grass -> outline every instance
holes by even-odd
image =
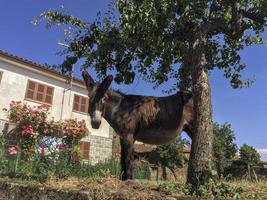
[[[267,179],[263,180],[261,180],[257,183],[244,180],[230,181],[228,183],[233,186],[241,187],[243,190],[243,192],[241,198],[247,200],[257,199],[258,200],[266,200],[267,198]]]
[[[160,199],[167,195],[174,197],[182,197],[191,199],[188,193],[188,189],[185,185],[183,180],[175,182],[166,182],[160,181],[158,184],[156,181],[142,180],[137,180],[122,182],[117,179],[113,177],[108,177],[102,178],[98,177],[92,178],[84,178],[70,177],[67,179],[60,179],[52,174],[50,174],[46,182],[42,183],[35,181],[24,180],[20,179],[16,179],[0,178],[0,181],[5,181],[31,185],[32,186],[46,187],[60,189],[79,190],[83,191],[87,191],[95,197],[95,199],[109,199],[115,195],[120,195],[129,197],[133,196],[142,198],[149,199],[149,197],[153,197],[157,196]],[[257,183],[243,180],[236,180],[234,181],[220,181],[216,183],[219,185],[225,183],[233,188],[237,188],[241,187],[243,192],[238,196],[238,199],[251,200],[253,199],[258,200],[267,200],[267,180],[262,180]],[[214,197],[211,199],[224,199],[221,197]],[[207,194],[206,198],[210,199]],[[201,197],[205,199],[205,195]]]

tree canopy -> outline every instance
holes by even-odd
[[[189,141],[185,140],[187,139],[182,139],[179,135],[179,137],[177,137],[175,141],[174,141],[169,144],[161,145],[157,146],[157,148],[151,152],[150,160],[151,159],[152,160],[163,167],[166,167],[170,169],[176,178],[176,173],[175,175],[174,169],[183,167],[186,159],[184,153],[184,147],[189,144]]]
[[[254,168],[260,161],[260,155],[256,150],[255,148],[249,145],[245,144],[241,146],[239,151],[240,153],[240,161],[247,166],[247,174],[248,178],[252,180],[253,178],[254,177],[257,182],[258,180],[257,176],[254,169]]]
[[[257,165],[260,161],[260,155],[256,150],[256,149],[249,145],[245,144],[240,147],[240,160],[246,164],[252,166],[253,166]]]
[[[175,79],[175,84],[170,88],[170,92],[180,89],[192,91],[194,103],[194,121],[192,147],[189,163],[188,182],[192,184],[194,191],[205,182],[212,158],[212,115],[209,80],[208,76],[210,71],[216,68],[223,70],[226,78],[230,79],[231,87],[236,88],[249,86],[251,81],[242,81],[241,72],[246,66],[241,61],[240,51],[245,47],[254,44],[264,44],[262,34],[267,24],[267,0],[261,0],[183,0],[179,1],[173,0],[117,0],[115,4],[119,14],[118,18],[114,13],[114,8],[110,7],[109,13],[105,16],[99,15],[94,22],[88,24],[73,16],[68,15],[63,12],[52,10],[41,14],[40,19],[44,18],[48,19],[48,26],[55,24],[68,24],[76,28],[74,32],[66,32],[67,37],[65,42],[69,45],[62,53],[68,56],[62,66],[63,72],[70,72],[74,63],[81,59],[86,60],[81,68],[94,68],[100,78],[106,76],[110,71],[114,71],[116,83],[132,84],[137,73],[142,75],[144,79],[151,81],[157,86],[171,79]]]
[[[235,137],[233,130],[231,130],[231,128],[230,124],[226,123],[220,125],[216,122],[213,126],[213,131],[214,135],[213,142],[213,154],[218,176],[219,176],[220,178],[223,173],[225,167],[229,166],[236,155],[237,153],[237,145],[234,143]]]
[[[124,82],[128,84],[132,83],[137,73],[141,73],[144,78],[153,82],[157,85],[161,84],[170,79],[178,80],[173,89],[179,87],[185,89],[191,89],[189,69],[192,52],[191,46],[192,40],[197,31],[202,28],[206,30],[204,50],[206,62],[205,67],[210,70],[216,67],[223,70],[225,77],[230,79],[231,85],[235,88],[249,85],[250,81],[243,82],[240,74],[241,70],[245,68],[245,64],[241,62],[240,51],[246,46],[254,44],[263,44],[264,42],[261,36],[266,25],[266,0],[237,0],[233,1],[225,0],[192,1],[156,0],[117,0],[116,6],[120,14],[117,18],[113,12],[112,6],[110,6],[109,14],[105,16],[100,15],[95,21],[89,24],[73,16],[68,15],[61,11],[49,11],[40,15],[48,20],[48,25],[59,24],[68,24],[74,26],[76,31],[67,34],[66,42],[69,46],[64,51],[68,56],[63,65],[64,72],[71,70],[70,64],[74,63],[81,58],[86,58],[83,67],[87,68],[90,67],[94,68],[100,77],[104,76],[111,70],[116,70],[115,82],[120,83]]]

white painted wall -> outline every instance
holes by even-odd
[[[103,119],[100,128],[96,130],[91,128],[89,115],[78,113],[72,111],[73,103],[74,93],[83,96],[87,96],[87,90],[83,89],[76,86],[73,86],[71,91],[69,90],[64,93],[64,89],[69,88],[69,84],[63,82],[52,78],[37,74],[28,70],[0,61],[0,71],[3,71],[2,79],[0,85],[0,119],[6,119],[6,114],[1,110],[4,108],[8,108],[9,103],[13,100],[16,101],[22,101],[27,103],[31,105],[37,105],[39,104],[25,100],[25,95],[27,84],[28,79],[48,85],[55,87],[54,89],[53,101],[49,117],[54,117],[56,121],[61,119],[61,109],[63,109],[62,115],[62,119],[77,118],[77,120],[85,120],[88,128],[92,135],[95,135],[105,137],[109,137],[110,127],[108,123]],[[62,103],[63,95],[65,94],[63,106]]]

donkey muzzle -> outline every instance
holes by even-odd
[[[102,118],[102,115],[100,111],[96,110],[93,115],[91,121],[92,128],[97,129],[100,127]]]
[[[93,129],[98,129],[100,126],[101,125],[101,121],[93,121],[92,119],[91,124]]]

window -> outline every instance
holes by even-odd
[[[1,81],[3,73],[4,72],[0,71],[0,84],[1,82]]]
[[[49,86],[39,83],[29,80],[28,83],[26,93],[25,99],[26,97],[26,99],[35,101],[49,104],[53,104],[52,103],[54,88],[50,86]]]
[[[88,111],[88,99],[89,98],[78,95],[74,94],[73,112],[74,111],[85,113],[89,112]]]
[[[81,141],[79,144],[79,146],[80,152],[79,150],[80,158],[83,160],[89,160],[90,148],[90,143],[85,141]]]

